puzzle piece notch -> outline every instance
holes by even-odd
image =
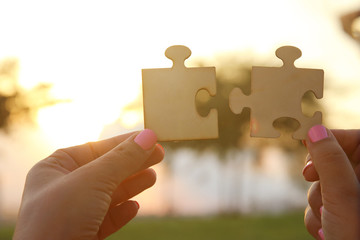
[[[216,97],[212,96],[208,91],[204,89],[200,89],[197,93],[195,97],[195,106],[198,113],[201,117],[207,117],[211,110],[217,108],[216,101]]]
[[[273,122],[278,119],[284,117],[288,117],[297,120],[300,124],[300,128],[295,131],[293,135],[293,139],[305,139],[307,132],[313,125],[321,124],[322,112],[315,112],[312,117],[307,117],[303,115],[301,105],[302,98],[306,92],[312,91],[318,99],[322,97],[324,71],[319,69],[309,69],[295,68],[294,61],[301,56],[301,51],[295,47],[289,46],[285,46],[277,49],[276,54],[285,63],[280,67],[253,67],[251,77],[251,94],[248,96],[243,94],[242,90],[238,88],[233,89],[229,96],[229,105],[232,111],[236,114],[241,113],[244,107],[249,107],[251,111],[250,128],[251,126],[251,136],[256,137],[279,137],[280,133],[273,127]]]
[[[205,117],[201,117],[197,111],[195,101],[197,93],[203,88],[213,97],[216,93],[216,80],[215,67],[208,67],[186,68],[184,62],[191,54],[190,49],[184,46],[176,45],[168,48],[165,52],[166,57],[172,60],[173,64],[172,68],[146,69],[142,69],[143,86],[144,116],[145,128],[151,128],[157,135],[159,141],[188,140],[218,138],[218,118],[216,109],[211,109],[210,113]]]

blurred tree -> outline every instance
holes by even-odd
[[[18,76],[19,64],[18,59],[10,58],[1,61],[0,64],[0,128],[6,132],[8,132],[12,124],[16,122],[21,122],[34,123],[36,118],[37,111],[43,107],[53,105],[63,101],[54,99],[50,96],[50,90],[52,86],[49,84],[40,84],[29,90],[23,89],[18,83]]]
[[[11,127],[14,123],[35,123],[37,112],[40,108],[62,102],[61,100],[56,100],[51,97],[49,91],[51,88],[51,84],[40,84],[29,90],[23,89],[18,83],[18,77],[19,63],[17,59],[9,58],[4,60],[0,61],[0,130],[6,133],[10,133]],[[0,212],[0,223],[2,216]]]

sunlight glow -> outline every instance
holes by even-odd
[[[143,114],[141,112],[137,111],[124,111],[123,115],[122,113],[120,119],[122,126],[123,124],[126,128],[130,129],[134,127],[140,122],[141,122],[143,118]]]
[[[116,2],[98,5],[93,2],[77,2],[67,1],[54,5],[40,0],[33,3],[47,7],[47,12],[28,12],[20,10],[25,19],[32,14],[28,22],[7,15],[14,23],[13,27],[24,30],[15,32],[9,39],[26,39],[25,45],[19,45],[13,42],[4,43],[7,49],[0,49],[2,53],[10,53],[19,57],[21,62],[20,83],[25,87],[31,87],[40,82],[53,83],[52,93],[55,98],[71,100],[71,103],[47,108],[40,111],[38,118],[39,124],[56,145],[61,144],[67,145],[96,139],[104,126],[114,122],[121,116],[120,123],[127,127],[135,126],[142,121],[140,113],[121,111],[125,106],[135,100],[141,93],[141,68],[151,68],[170,67],[172,62],[163,55],[167,47],[174,44],[186,44],[193,50],[192,59],[202,56],[211,57],[218,52],[231,51],[239,49],[251,49],[254,58],[271,59],[280,63],[274,56],[274,51],[278,46],[288,44],[295,45],[303,50],[304,58],[309,62],[313,61],[315,67],[323,67],[336,77],[341,76],[345,81],[353,79],[360,75],[346,70],[350,68],[349,63],[332,57],[336,54],[345,54],[351,59],[350,48],[338,50],[332,47],[337,39],[329,42],[327,37],[341,30],[329,24],[330,15],[323,11],[323,3],[311,3],[312,8],[307,8],[308,2],[280,0],[272,1],[208,1],[206,11],[201,12],[202,18],[208,21],[200,26],[194,19],[204,3],[187,0],[178,6],[178,12],[187,12],[188,18],[175,17],[163,8],[154,8],[155,5],[170,7],[168,1],[143,1],[140,9],[137,3],[131,2],[124,3]],[[322,29],[322,38],[312,37],[309,44],[308,36],[317,36],[318,29]],[[334,71],[329,58],[338,64],[338,70]],[[299,58],[297,65],[302,66],[307,61]],[[15,4],[9,3],[9,8],[18,9]],[[359,60],[358,56],[352,55],[352,62]],[[33,34],[28,38],[29,26]],[[333,53],[329,53],[328,48],[332,48]],[[81,11],[82,19],[78,18]],[[168,18],[172,21],[163,21]]]
[[[96,141],[103,127],[103,117],[99,114],[86,110],[79,112],[76,104],[72,103],[73,104],[63,104],[52,107],[45,108],[40,110],[38,118],[38,122],[41,129],[49,138],[52,143],[53,144],[58,147],[63,146],[63,147],[75,145],[90,141]]]

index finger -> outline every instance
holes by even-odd
[[[69,147],[70,148],[59,149],[49,157],[53,157],[57,158],[60,155],[59,159],[63,159],[64,153],[70,157],[75,163],[78,167],[82,166],[94,160],[103,155],[127,139],[138,132],[131,132],[124,134],[120,135],[107,139],[94,142],[89,142],[81,145]]]

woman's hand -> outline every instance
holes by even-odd
[[[37,164],[30,170],[27,177],[21,206],[14,236],[14,239],[103,239],[121,228],[137,214],[139,207],[138,203],[129,199],[155,184],[156,174],[149,167],[161,161],[165,155],[161,146],[157,143],[156,135],[150,130],[145,130],[139,133],[126,134],[105,140],[59,150]]]
[[[359,182],[360,176],[360,130],[335,130],[331,131],[320,125],[310,129],[306,143],[309,153],[303,173],[306,180],[314,182],[310,188],[308,194],[308,206],[305,213],[305,224],[310,234],[317,239],[328,239],[345,240],[360,239],[360,186]]]

